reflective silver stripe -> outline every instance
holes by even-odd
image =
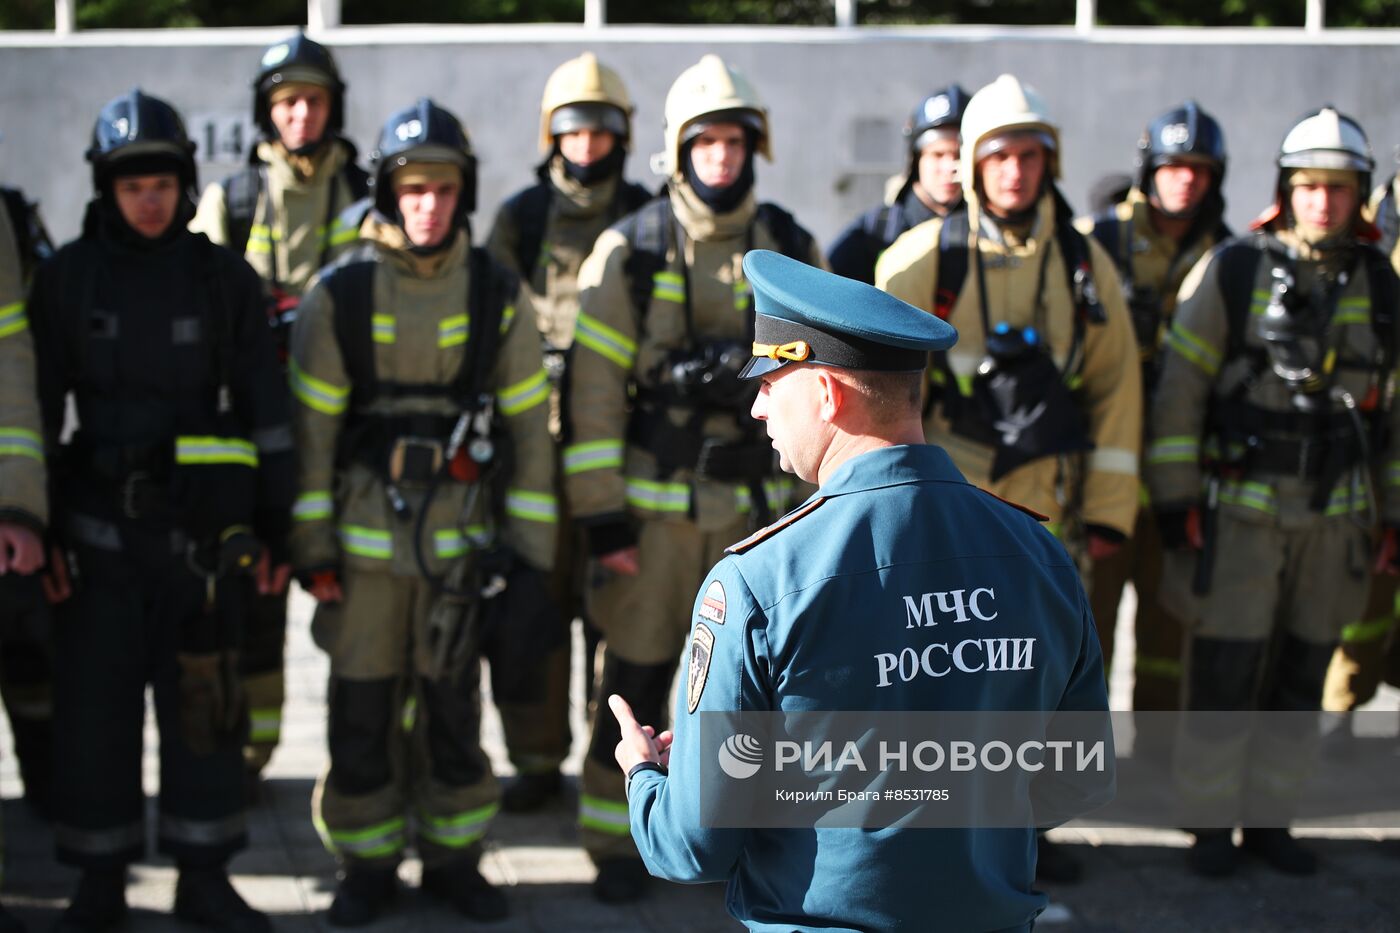
[[[202,330],[200,318],[196,317],[185,317],[172,320],[172,341],[175,346],[184,345],[199,344],[201,337]]]
[[[53,829],[55,840],[60,848],[88,855],[113,855],[133,848],[142,849],[145,845],[145,826],[141,820],[118,828],[103,830],[84,830],[57,823]]]
[[[120,531],[116,525],[81,513],[70,513],[68,520],[69,531],[75,541],[102,550],[119,552],[123,549]]]
[[[1137,476],[1139,468],[1137,452],[1125,449],[1104,447],[1096,449],[1091,453],[1089,461],[1089,468],[1095,471],[1133,476]]]
[[[283,423],[278,425],[257,430],[252,433],[251,440],[261,453],[279,453],[294,450],[294,438],[291,423]]]
[[[246,835],[247,829],[245,814],[241,812],[219,820],[195,820],[176,817],[163,813],[159,815],[157,831],[159,838],[186,844],[210,846],[237,841]]]

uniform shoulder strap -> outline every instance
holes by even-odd
[[[511,197],[505,207],[514,221],[519,233],[515,255],[517,266],[524,277],[531,277],[539,259],[548,220],[548,213],[552,194],[550,186],[543,180]]]
[[[758,205],[756,211],[756,220],[764,226],[774,238],[778,245],[781,253],[789,258],[806,263],[810,258],[814,239],[811,234],[798,224],[793,215],[777,205],[769,202],[763,202]]]
[[[1372,327],[1385,355],[1381,372],[1388,373],[1394,369],[1396,361],[1395,328],[1396,303],[1400,300],[1400,283],[1389,260],[1389,253],[1375,246],[1363,245],[1361,255],[1367,273]]]
[[[968,249],[968,237],[971,229],[968,211],[955,211],[944,220],[939,234],[937,280],[935,284],[934,305],[935,313],[940,317],[947,319],[956,303],[967,276],[969,260]]]
[[[818,497],[784,516],[775,522],[760,529],[748,537],[726,548],[725,554],[742,554],[815,511],[827,501],[826,497]]]
[[[1079,321],[1103,325],[1107,320],[1106,312],[1099,301],[1093,274],[1091,249],[1087,238],[1073,226],[1073,212],[1056,189],[1054,193],[1056,206],[1055,221],[1055,233]]]
[[[1226,311],[1227,327],[1227,339],[1226,358],[1237,356],[1243,348],[1254,284],[1260,260],[1266,249],[1264,234],[1253,237],[1232,240],[1218,248],[1216,256],[1217,280]]]
[[[473,246],[470,254],[471,284],[469,291],[469,314],[468,353],[464,354],[460,370],[454,382],[455,395],[467,406],[488,391],[487,378],[494,370],[494,364],[503,334],[505,309],[514,297],[519,287],[516,276],[492,257],[487,249]]]
[[[988,490],[981,487],[974,487],[983,493],[995,499],[1000,502],[1028,515],[1038,522],[1044,523],[1049,521],[1049,516],[1041,513],[1029,507],[1008,499],[1002,497]]]
[[[227,247],[239,255],[245,254],[257,205],[262,189],[262,174],[258,164],[251,164],[226,178],[221,184],[225,196],[226,214]]]
[[[378,382],[375,364],[372,323],[373,307],[373,279],[376,262],[367,251],[357,250],[338,261],[322,273],[321,283],[330,291],[333,303],[333,328],[344,366],[352,388],[352,397],[356,408],[361,408],[378,395]]]
[[[655,274],[666,267],[666,253],[671,234],[672,212],[669,197],[662,196],[650,201],[637,211],[623,219],[615,228],[628,240],[630,251],[625,267],[634,308],[639,321],[644,317],[650,302]]]

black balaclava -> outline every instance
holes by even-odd
[[[621,174],[627,154],[626,149],[619,138],[608,155],[587,165],[580,165],[569,160],[563,156],[556,140],[555,153],[559,155],[566,176],[584,186],[590,187],[606,181]]]
[[[745,127],[746,154],[744,164],[739,175],[733,183],[723,188],[717,188],[704,184],[695,172],[691,157],[692,140],[685,143],[681,151],[683,177],[702,202],[717,214],[725,214],[735,209],[749,193],[755,181],[754,167],[757,136],[751,128]]]
[[[138,251],[160,249],[171,243],[183,233],[194,215],[194,205],[187,193],[191,186],[187,167],[181,160],[169,155],[155,153],[146,155],[133,156],[116,161],[103,175],[99,196],[95,203],[103,234],[118,245]],[[122,177],[155,175],[174,172],[182,189],[174,217],[168,228],[159,236],[154,238],[147,237],[128,225],[117,204],[114,189],[115,180]]]

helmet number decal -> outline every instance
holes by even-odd
[[[1180,146],[1190,141],[1190,131],[1186,123],[1173,123],[1165,126],[1160,130],[1159,137],[1161,144],[1165,146]]]

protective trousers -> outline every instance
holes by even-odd
[[[243,752],[245,768],[253,773],[260,773],[268,763],[279,742],[285,693],[284,652],[288,593],[257,595],[251,604],[241,662],[243,686],[248,703],[249,733]]]
[[[1144,507],[1139,511],[1133,535],[1113,556],[1094,563],[1091,578],[1091,604],[1107,668],[1113,656],[1118,609],[1125,584],[1131,580],[1137,597],[1134,625],[1135,651],[1132,709],[1136,711],[1168,711],[1178,709],[1180,702],[1183,634],[1181,624],[1162,604],[1160,598],[1163,551],[1153,512]],[[1155,727],[1151,734],[1167,738],[1172,733]],[[1164,725],[1162,717],[1152,717],[1153,726]],[[1170,742],[1161,751],[1169,754]],[[1147,732],[1139,730],[1139,737],[1146,737]]]
[[[570,724],[570,700],[572,641],[571,626],[574,619],[584,615],[588,568],[587,549],[580,529],[569,520],[563,488],[560,483],[556,491],[560,505],[555,560],[550,579],[551,596],[559,612],[558,623],[564,634],[557,647],[540,660],[538,669],[539,693],[536,702],[509,702],[494,698],[501,717],[507,753],[512,764],[520,774],[538,774],[557,771],[568,754],[572,740]],[[592,678],[592,664],[585,662],[585,678]]]
[[[483,837],[498,808],[499,787],[480,745],[480,663],[474,644],[458,668],[435,680],[428,678],[427,621],[434,597],[431,585],[420,577],[373,571],[349,571],[343,576],[344,602],[319,605],[313,620],[314,641],[330,656],[329,723],[330,767],[319,781],[312,807],[324,844],[342,860],[387,867],[397,863],[412,840],[425,866],[434,867],[460,858]]]
[[[635,576],[610,574],[590,592],[589,610],[605,639],[604,661],[588,754],[582,769],[579,822],[581,841],[593,859],[638,857],[630,832],[623,775],[617,765],[613,753],[620,736],[619,726],[603,699],[615,692],[627,700],[639,722],[653,725],[658,733],[667,728],[672,684],[691,621],[695,596],[711,567],[722,558],[725,548],[743,538],[749,531],[748,519],[741,515],[732,526],[713,532],[702,531],[689,521],[641,520],[638,549],[641,572]]]
[[[37,576],[25,577],[10,574],[0,579],[0,689],[14,742],[14,750],[27,801],[43,814],[51,810],[53,759],[52,728],[53,704],[51,630],[51,617]]]
[[[181,692],[181,652],[212,648],[210,633],[192,629],[207,626],[205,580],[189,572],[182,556],[172,554],[169,534],[126,540],[123,554],[78,547],[75,594],[55,612],[55,743],[61,767],[55,775],[57,815],[54,829],[59,861],[86,868],[121,866],[141,857],[145,850],[145,800],[142,785],[142,747],[146,684],[152,687],[159,733],[160,771],[158,849],[185,865],[218,865],[246,844],[240,737],[232,732],[196,751],[184,726],[191,707]]]
[[[1188,625],[1182,718],[1177,733],[1174,772],[1186,825],[1219,826],[1240,822],[1254,826],[1287,826],[1315,758],[1317,723],[1302,729],[1298,717],[1285,714],[1320,710],[1327,666],[1343,624],[1360,612],[1367,588],[1364,534],[1348,518],[1317,519],[1301,527],[1281,528],[1277,524],[1243,520],[1222,509],[1219,518],[1216,562],[1211,590],[1203,596],[1191,592],[1196,552],[1170,552],[1166,561],[1161,594]],[[1256,716],[1231,716],[1209,711],[1254,711],[1266,711]]]
[[[1371,578],[1367,604],[1361,617],[1343,626],[1340,642],[1328,670],[1324,695],[1324,709],[1330,712],[1348,712],[1370,701],[1383,681],[1400,688],[1400,638],[1396,621],[1400,614],[1400,577],[1379,573]]]

